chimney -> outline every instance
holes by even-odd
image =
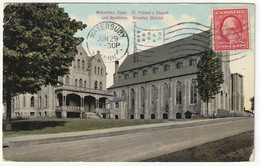
[[[117,74],[119,66],[119,61],[115,61],[115,67],[114,80],[114,84],[118,81],[118,77]]]

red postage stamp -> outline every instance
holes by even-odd
[[[244,50],[249,49],[249,45],[248,16],[248,10],[247,8],[244,8],[240,9],[214,9],[213,12],[213,21],[214,33],[213,31],[214,37],[214,50],[218,51],[225,50]]]

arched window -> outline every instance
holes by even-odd
[[[35,103],[34,105],[35,102],[35,99],[33,95],[31,98],[31,107],[34,107]]]
[[[145,91],[144,87],[141,87],[141,107],[144,108],[145,108]]]
[[[95,66],[94,71],[95,76],[97,73],[97,68]]]
[[[85,63],[83,59],[82,64],[82,70],[85,70]]]
[[[125,98],[125,92],[126,91],[122,90],[121,95],[121,97]]]
[[[138,76],[138,72],[134,72],[133,75],[134,78]]]
[[[103,75],[103,68],[101,68],[101,75]]]
[[[164,108],[168,108],[169,106],[169,91],[168,84],[166,83],[164,83],[163,88],[163,106]]]
[[[23,107],[26,107],[26,99],[24,95],[23,98]]]
[[[157,93],[156,87],[153,85],[151,89],[151,105],[155,108],[156,107]]]
[[[61,84],[63,84],[63,78],[64,77],[60,76],[59,75],[58,80],[60,83]]]
[[[80,60],[78,58],[77,63],[77,68],[80,69]]]
[[[65,81],[65,85],[69,85],[69,76],[66,76]]]
[[[115,97],[117,97],[116,92],[114,90],[113,95]]]
[[[125,79],[128,79],[129,78],[129,74],[125,74]]]
[[[75,87],[79,86],[78,85],[78,80],[76,78],[75,83]]]
[[[85,80],[84,82],[84,86],[86,89],[86,84],[87,84]]]
[[[98,66],[98,76],[100,72],[100,68]]]
[[[170,66],[169,65],[165,65],[164,67],[164,71],[168,71],[170,68]]]
[[[178,62],[176,66],[177,69],[179,69],[183,67],[183,63],[182,62]]]
[[[101,81],[99,84],[99,89],[102,90],[103,85]]]
[[[197,93],[196,84],[195,80],[192,80],[190,86],[190,103],[192,104],[196,104],[197,102]]]
[[[153,68],[153,72],[154,74],[158,73],[158,68],[156,67]]]
[[[181,86],[182,86],[180,81],[178,81],[176,85],[176,104],[182,104],[182,93]]]
[[[80,79],[79,82],[79,87],[82,87],[82,79]]]
[[[134,105],[135,107],[135,94],[134,89],[131,89],[131,98],[130,105],[133,111],[134,109],[135,111]]]
[[[93,88],[98,89],[98,82],[96,80],[94,85],[96,86]]]
[[[48,99],[46,94],[45,96],[45,107],[47,107],[48,103]]]
[[[148,71],[147,70],[143,70],[143,74],[144,76],[148,74]]]

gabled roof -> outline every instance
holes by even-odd
[[[210,33],[209,31],[205,31],[173,42],[172,42],[145,50],[134,54],[128,55],[124,61],[120,66],[118,72],[122,72],[150,65],[157,63],[158,63],[172,59],[180,58],[184,56],[200,53],[201,52],[208,48],[209,48],[210,38]]]

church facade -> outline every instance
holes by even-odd
[[[114,84],[108,89],[113,97],[111,104],[111,118],[118,119],[175,119],[192,118],[192,116],[201,116],[206,115],[206,104],[201,101],[196,88],[197,63],[199,62],[201,53],[206,49],[210,49],[210,34],[208,30],[199,34],[194,35],[166,44],[129,55],[119,67],[119,62],[115,62]],[[217,56],[221,59],[223,74],[224,72],[224,82],[221,86],[220,93],[217,94],[214,100],[209,103],[209,116],[217,116],[222,112],[242,112],[244,109],[243,76],[237,73],[232,74],[230,70],[229,51],[223,51],[217,52]]]
[[[20,117],[25,118],[44,117],[71,118],[88,118],[88,116],[97,116],[96,118],[109,118],[109,112],[106,107],[107,106],[107,102],[110,97],[106,89],[106,67],[103,61],[99,52],[95,56],[89,57],[85,51],[82,46],[78,46],[78,53],[75,57],[75,59],[72,64],[69,68],[69,73],[66,75],[58,78],[60,83],[56,86],[51,86],[41,87],[41,90],[34,94],[22,94],[12,97],[12,117],[16,118]]]

